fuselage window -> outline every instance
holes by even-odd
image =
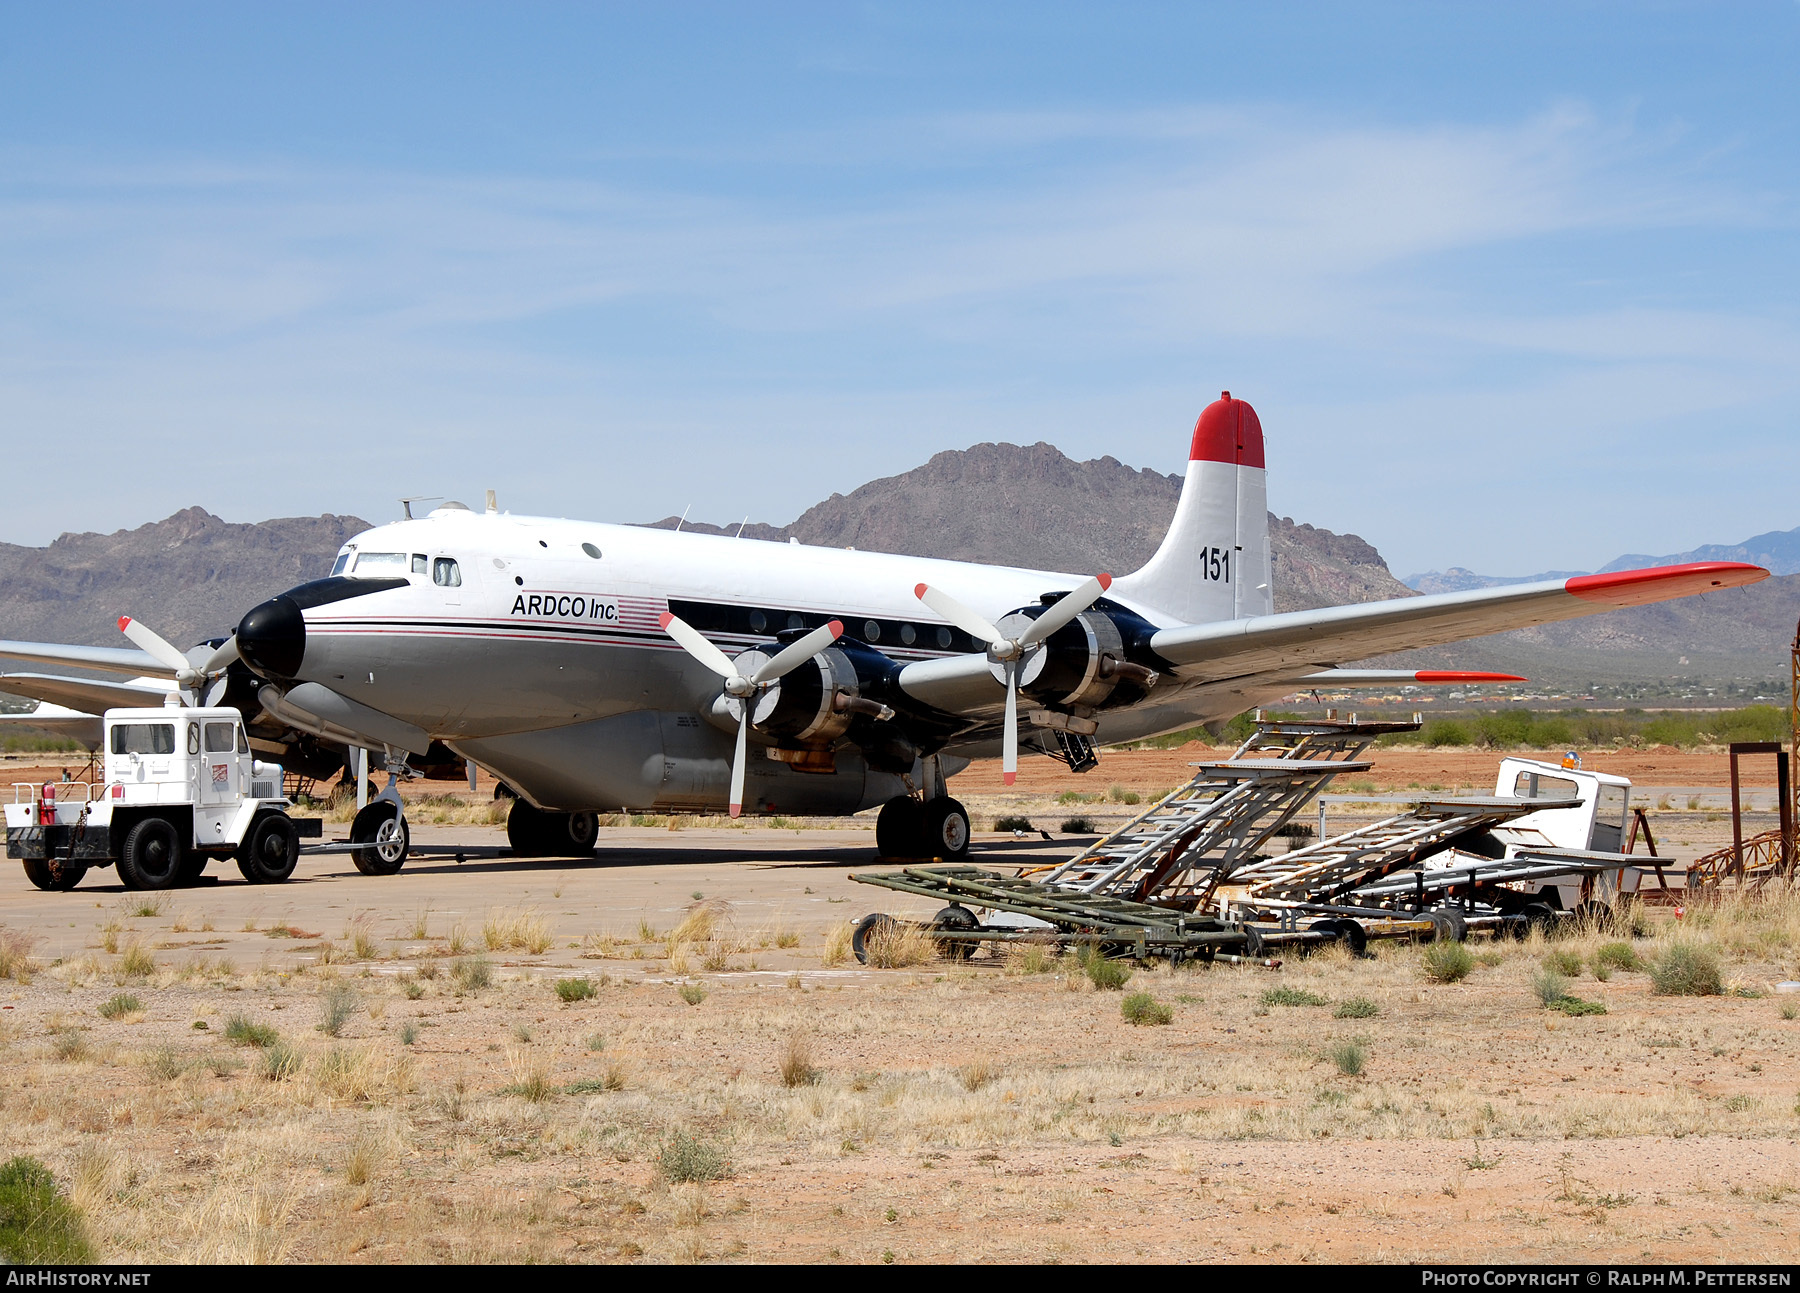
[[[903,624],[900,629],[900,636],[902,643],[909,646],[914,644],[917,639],[917,632],[913,625],[909,624]]]
[[[870,643],[874,643],[880,641],[881,631],[880,626],[875,620],[865,621],[863,628],[865,640]]]
[[[459,565],[455,559],[439,557],[433,563],[433,582],[437,585],[445,587],[460,587],[462,583]]]
[[[354,570],[356,576],[374,576],[378,577],[390,574],[404,574],[408,567],[408,556],[403,553],[387,553],[365,552],[358,555]]]
[[[584,542],[581,546],[582,551],[588,556],[596,560],[601,558],[602,554],[600,550],[596,546],[591,543]]]
[[[413,554],[411,568],[413,574],[424,575],[427,571],[428,566],[427,557],[423,554]]]
[[[233,753],[236,746],[236,725],[229,722],[209,722],[204,725],[205,748],[208,753]]]
[[[947,649],[951,646],[952,638],[950,630],[946,627],[939,626],[936,631],[936,639],[939,647]]]
[[[116,724],[111,731],[111,752],[115,754],[172,754],[174,750],[174,726],[169,723]]]
[[[805,619],[798,613],[790,613],[787,618],[786,627],[790,630],[797,630],[805,627]]]
[[[765,631],[767,626],[767,618],[761,610],[753,610],[749,616],[749,624],[752,631],[756,633],[761,633]]]

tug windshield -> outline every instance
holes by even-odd
[[[122,723],[111,727],[110,749],[113,754],[165,755],[174,753],[175,746],[174,727],[172,723]]]

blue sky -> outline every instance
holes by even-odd
[[[1193,417],[1224,387],[1256,404],[1268,435],[1274,509],[1373,541],[1398,573],[1455,564],[1499,574],[1597,566],[1624,551],[1667,552],[1800,525],[1800,321],[1796,321],[1800,4],[463,6],[14,5],[0,11],[0,417],[10,481],[0,540],[42,544],[64,530],[135,526],[196,502],[233,520],[336,510],[386,520],[400,494],[499,495],[511,510],[628,521],[675,513],[784,522],[824,496],[982,440],[1051,441],[1069,454],[1179,471]]]

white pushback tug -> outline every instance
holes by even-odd
[[[231,857],[252,884],[287,881],[298,861],[300,836],[319,836],[322,823],[288,816],[280,766],[256,759],[251,753],[240,711],[231,707],[184,707],[175,696],[162,708],[119,708],[104,712],[103,783],[96,794],[83,782],[17,783],[13,802],[5,805],[7,856],[22,861],[28,878],[41,890],[72,890],[90,868],[115,865],[126,889],[164,889],[197,881],[211,860]]]

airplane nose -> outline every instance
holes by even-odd
[[[306,638],[304,614],[298,604],[287,595],[280,595],[252,608],[242,619],[235,633],[240,654],[251,670],[268,680],[287,680],[297,676],[305,652]]]

